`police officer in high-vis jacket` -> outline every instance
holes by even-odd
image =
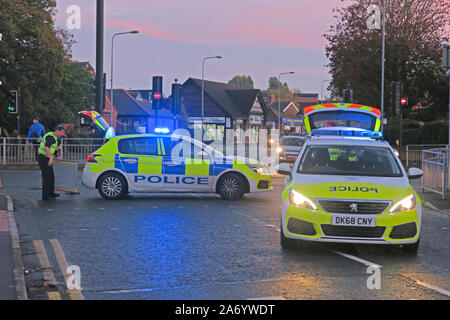
[[[53,163],[54,157],[59,158],[59,147],[61,143],[61,138],[65,135],[65,130],[63,126],[57,126],[54,131],[46,134],[43,138],[40,144],[38,152],[38,163],[41,171],[42,177],[43,188],[42,189],[42,200],[46,201],[48,200],[52,200],[60,196],[54,192],[54,184],[55,180],[54,178]]]

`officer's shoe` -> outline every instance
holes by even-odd
[[[54,193],[56,194],[51,195],[50,198],[51,199],[55,199],[59,197],[61,195]]]

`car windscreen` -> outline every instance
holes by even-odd
[[[311,115],[309,118],[311,129],[317,129],[329,127],[348,127],[359,128],[367,130],[374,130],[376,121],[376,117],[363,113],[359,112],[339,111],[323,111]]]
[[[281,143],[281,145],[286,146],[303,146],[305,140],[300,138],[282,138]]]
[[[403,176],[401,169],[393,154],[389,148],[364,146],[360,145],[343,146],[341,145],[318,145],[307,147],[302,157],[297,169],[297,173],[304,174],[335,175],[364,176],[395,177],[399,177]]]

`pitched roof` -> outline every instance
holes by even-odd
[[[151,96],[152,90],[146,89],[138,89],[134,90],[127,90],[130,95],[135,99],[139,101],[141,100],[139,97],[139,96],[144,100],[150,101],[151,100]]]
[[[149,110],[141,105],[138,101],[133,98],[126,90],[122,89],[114,89],[114,103],[113,105],[119,115],[147,116],[150,115]],[[111,90],[108,90],[107,93],[110,98],[111,95]]]
[[[152,102],[145,100],[136,100],[132,95],[137,96],[139,90],[131,90],[131,94],[128,90],[120,89],[114,89],[114,106],[119,116],[154,116],[156,112],[152,107]],[[163,108],[158,111],[158,116],[167,117],[173,117],[172,111]],[[107,92],[107,97],[110,98],[110,89]]]
[[[276,116],[277,117],[279,117],[278,106],[279,106],[278,102],[274,102],[267,107],[272,110]],[[282,115],[284,110],[293,102],[281,102],[280,104],[280,108]]]
[[[206,95],[217,103],[224,112],[235,118],[241,118],[245,117],[243,113],[240,109],[235,103],[231,97],[227,92],[227,90],[232,89],[239,89],[239,87],[228,85],[224,83],[217,82],[206,80],[204,82],[204,90]],[[202,85],[202,79],[189,78],[183,85],[184,86],[189,83],[192,83],[201,89]]]
[[[258,96],[259,90],[257,89],[230,89],[226,90],[227,94],[231,97],[235,104],[243,114],[248,114],[250,111],[254,103]]]
[[[266,121],[277,122],[278,120],[278,116],[277,114],[279,113],[275,113],[275,111],[271,109],[273,108],[267,107],[268,111],[266,117]]]

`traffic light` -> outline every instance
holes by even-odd
[[[158,110],[162,108],[162,93],[163,85],[162,80],[164,79],[160,76],[154,76],[153,79],[152,99],[152,107],[157,110]]]
[[[180,113],[181,103],[181,91],[182,89],[181,84],[175,83],[173,84],[172,85],[172,94],[171,98],[172,112],[175,116],[176,115]]]
[[[391,113],[395,115],[396,115],[400,114],[402,105],[404,105],[407,103],[402,103],[402,98],[404,98],[404,86],[402,82],[395,82],[395,81],[391,83],[391,96],[390,100],[391,108]]]
[[[350,86],[351,85],[347,85],[347,89],[344,89],[343,92],[343,102],[346,103],[353,103],[353,91]]]
[[[16,90],[10,90],[8,94],[8,110],[10,114],[17,114],[18,112],[18,106],[19,102],[18,91]]]

